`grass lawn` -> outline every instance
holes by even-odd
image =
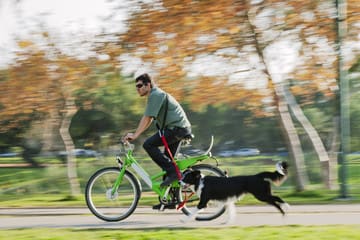
[[[166,229],[162,228],[156,229],[123,230],[119,229],[32,229],[0,230],[0,239],[33,240],[31,239],[42,240],[57,240],[80,239],[93,240],[97,239],[108,240],[122,240],[149,239],[185,240],[206,239],[213,240],[217,239],[236,240],[234,239],[244,240],[248,239],[255,240],[261,240],[298,239],[302,240],[306,239],[327,240],[348,240],[359,239],[359,235],[360,225],[354,226],[351,225],[347,226],[291,226],[269,227],[265,226],[257,227],[237,227],[206,229]]]
[[[18,168],[0,168],[0,207],[53,207],[70,206],[85,207],[84,195],[82,194],[76,197],[69,197],[70,191],[67,175],[67,170],[65,166],[60,164],[54,160],[53,163],[41,168],[30,168],[26,167]],[[280,196],[292,205],[297,204],[314,204],[345,203],[337,198],[339,197],[339,190],[326,190],[321,182],[320,171],[319,167],[316,166],[311,168],[309,175],[311,181],[304,192],[295,192],[291,176],[281,187],[274,186],[273,190],[275,194]],[[258,157],[236,158],[227,158],[219,159],[221,169],[228,171],[230,175],[245,174],[251,174],[259,172],[259,169],[273,171],[274,167],[274,162],[282,159],[273,159],[268,156],[256,156]],[[96,170],[106,166],[114,166],[115,162],[113,158],[104,160],[94,159],[86,159],[80,158],[78,162],[77,172],[82,192],[83,193],[88,179]],[[353,156],[349,159],[348,170],[348,177],[349,191],[352,198],[347,203],[359,203],[360,187],[360,178],[357,176],[360,171],[360,163],[359,156]],[[141,183],[144,191],[140,200],[139,206],[155,205],[158,201],[157,196],[151,193],[145,184]],[[142,165],[150,174],[158,172],[157,166],[150,159],[141,160]],[[261,204],[251,196],[247,195],[239,204],[241,205],[254,204]],[[1,159],[0,163],[8,163],[11,159]],[[203,163],[216,164],[212,160]],[[15,158],[15,162],[19,162],[19,158]]]

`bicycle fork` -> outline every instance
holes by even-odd
[[[121,182],[122,182],[126,169],[126,168],[122,166],[124,165],[123,163],[120,156],[117,156],[116,159],[117,160],[120,171],[120,172],[112,188],[110,193],[111,195],[107,197],[109,198],[110,196],[110,199],[114,198],[115,194],[117,191]]]

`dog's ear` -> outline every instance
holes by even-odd
[[[287,170],[289,166],[287,162],[281,162],[282,167],[286,170]]]

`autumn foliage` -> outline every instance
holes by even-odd
[[[294,94],[302,97],[304,104],[313,102],[314,91],[321,94],[326,100],[334,98],[337,92],[337,77],[336,8],[332,1],[293,0],[289,1],[272,0],[266,1],[223,0],[166,0],[151,4],[141,4],[128,21],[128,31],[115,35],[116,39],[96,44],[93,49],[99,55],[107,56],[106,60],[99,60],[95,57],[85,60],[63,54],[50,39],[48,33],[43,34],[46,44],[41,47],[32,42],[25,40],[18,42],[22,49],[18,54],[15,63],[2,73],[0,85],[2,93],[0,97],[2,124],[8,125],[2,131],[15,127],[19,123],[47,113],[53,109],[61,110],[67,97],[80,98],[83,94],[97,91],[97,87],[106,83],[96,76],[95,69],[102,64],[109,64],[111,71],[120,71],[127,64],[124,59],[130,57],[139,59],[143,64],[152,68],[157,83],[180,100],[189,103],[194,110],[200,110],[209,105],[218,105],[225,104],[238,109],[249,109],[259,116],[270,114],[276,100],[272,83],[263,70],[267,67],[260,61],[259,53],[255,46],[255,36],[262,50],[285,37],[291,36],[300,46],[296,67],[286,77],[295,83],[291,89]],[[346,40],[355,42],[358,32],[360,5],[358,0],[349,0],[347,10],[348,34]],[[355,56],[347,62],[347,66],[352,65],[359,55],[355,52]],[[90,108],[92,104],[91,97],[81,104]],[[257,27],[252,29],[248,17]]]

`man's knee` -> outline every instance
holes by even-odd
[[[148,152],[148,150],[152,148],[152,146],[149,140],[147,140],[149,139],[145,140],[143,144],[143,148]]]

